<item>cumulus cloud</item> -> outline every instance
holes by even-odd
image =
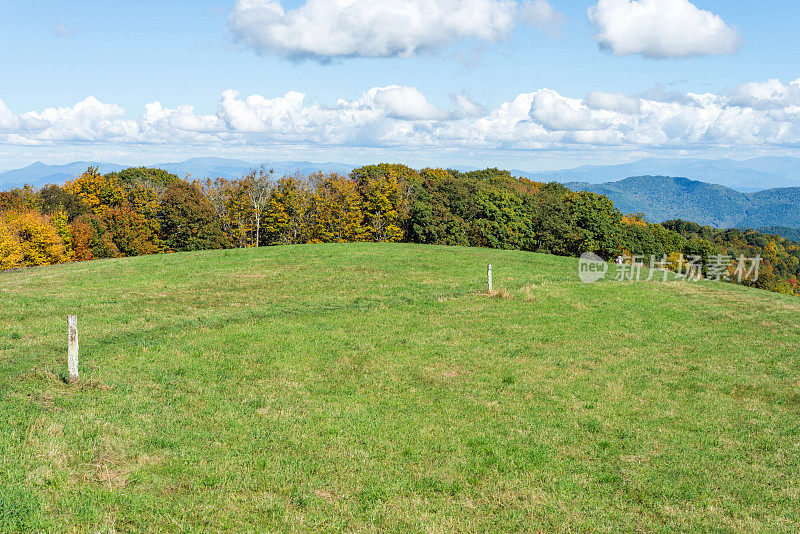
[[[527,0],[520,6],[520,12],[522,20],[527,24],[543,31],[553,37],[558,36],[560,28],[566,20],[563,14],[555,9],[547,0]]]
[[[755,82],[745,83],[732,92],[731,101],[736,105],[750,107],[761,110],[782,108],[800,105],[800,78],[786,85],[777,79],[772,79],[765,82]]]
[[[641,103],[639,99],[620,93],[611,93],[599,91],[594,91],[588,93],[584,99],[585,104],[590,108],[596,110],[606,110],[623,114],[634,115],[640,112],[641,108]]]
[[[71,107],[48,108],[41,112],[27,112],[18,116],[19,128],[18,135],[25,137],[33,133],[38,141],[87,141],[110,140],[125,140],[136,134],[136,122],[124,119],[124,111],[119,105],[103,103],[91,96]]]
[[[9,130],[17,128],[18,124],[18,119],[2,100],[0,98],[0,130]]]
[[[640,55],[651,58],[676,58],[736,53],[741,46],[741,38],[738,32],[725,23],[722,18],[709,11],[700,9],[687,0],[601,0],[589,9],[587,14],[597,30],[595,38],[601,48],[617,55]]]
[[[175,109],[164,108],[158,101],[145,105],[145,113],[140,122],[145,129],[152,130],[180,130],[188,132],[222,132],[225,128],[225,124],[218,116],[210,115],[199,115],[195,114],[193,106],[186,104],[182,105]]]
[[[384,109],[389,117],[403,119],[429,120],[446,118],[448,114],[440,110],[435,106],[428,102],[427,98],[415,87],[393,85],[391,86],[371,89],[363,96],[362,103],[368,107]]]
[[[457,42],[476,40],[493,42],[506,38],[520,21],[551,33],[556,31],[564,18],[545,0],[526,0],[523,4],[513,0],[307,0],[296,9],[285,9],[279,0],[238,0],[228,19],[228,27],[236,39],[260,53],[273,53],[292,59],[314,58],[322,60],[350,57],[409,57],[425,51],[441,50]]]
[[[594,113],[580,100],[566,98],[549,89],[544,89],[536,92],[531,106],[530,117],[549,130],[560,131],[593,130],[603,129],[604,125],[598,116]]]
[[[305,94],[293,91],[277,96],[243,95],[231,89],[222,93],[215,114],[200,114],[189,104],[169,109],[157,101],[146,105],[141,116],[130,118],[121,107],[89,97],[71,106],[15,114],[0,99],[0,144],[66,146],[79,142],[106,143],[110,146],[128,143],[207,147],[218,151],[227,146],[330,146],[359,148],[398,147],[405,149],[500,149],[545,150],[572,148],[615,147],[626,150],[647,149],[800,147],[800,81],[747,83],[723,93],[684,93],[681,98],[661,99],[595,91],[581,99],[568,97],[546,88],[520,94],[488,110],[465,95],[455,95],[453,109],[438,108],[416,87],[396,85],[369,88],[356,98],[341,98],[331,105],[309,101]]]
[[[291,91],[280,97],[268,98],[258,95],[252,95],[243,100],[239,98],[239,92],[232,90],[223,92],[218,114],[231,130],[242,132],[288,131],[294,128],[303,121],[303,105],[306,96],[301,92]]]
[[[457,109],[457,115],[464,117],[479,117],[485,113],[484,107],[465,94],[460,94],[455,96],[455,101]]]

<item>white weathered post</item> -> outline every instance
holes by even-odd
[[[492,293],[493,288],[492,279],[492,266],[490,263],[488,266],[488,274],[487,272],[488,278],[488,291]]]
[[[68,318],[68,380],[70,383],[78,380],[78,356],[79,350],[77,324],[77,316],[71,315]]]

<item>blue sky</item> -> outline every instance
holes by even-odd
[[[37,160],[56,163],[84,159],[147,163],[203,155],[264,159],[338,160],[350,163],[400,159],[415,164],[495,164],[531,170],[623,161],[645,156],[742,157],[764,154],[795,154],[800,142],[796,78],[800,3],[779,1],[627,0],[538,0],[531,16],[525,9],[530,3],[507,0],[426,1],[264,0],[168,2],[142,1],[63,1],[0,2],[0,168],[16,167]],[[586,98],[589,93],[623,94],[647,103],[620,115],[619,98],[608,106]],[[467,8],[481,9],[498,20],[447,25]],[[430,27],[391,8],[404,2],[433,20]],[[664,36],[636,35],[638,27],[649,24]],[[158,102],[162,109],[145,120],[146,105]],[[517,109],[513,118],[502,113],[517,98]],[[332,23],[329,18],[347,9],[350,16]],[[279,17],[263,15],[278,5],[284,10]],[[336,49],[341,32],[353,41]],[[713,95],[716,100],[691,98],[687,94]],[[397,42],[420,46],[398,51]],[[304,95],[302,102],[285,96],[292,92]],[[624,22],[641,16],[633,29]],[[237,91],[223,104],[223,92]],[[487,37],[484,28],[493,27],[494,35]],[[590,8],[603,11],[592,19]],[[424,10],[439,5],[439,14]]]

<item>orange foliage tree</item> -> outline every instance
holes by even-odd
[[[311,242],[348,242],[365,240],[368,234],[363,225],[364,216],[362,209],[362,201],[357,185],[354,181],[334,174],[326,175],[320,173],[311,177],[314,185],[314,193],[311,199],[311,216],[309,220],[309,237]]]

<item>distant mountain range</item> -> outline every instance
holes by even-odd
[[[800,187],[775,187],[775,185],[800,184],[800,159],[789,157],[770,157],[743,161],[725,160],[672,160],[650,159],[627,164],[608,166],[587,166],[569,170],[538,173],[512,170],[511,174],[539,181],[560,181],[573,190],[594,192],[608,196],[623,213],[643,213],[648,220],[658,222],[678,218],[720,228],[747,227],[780,234],[791,239],[800,238]],[[38,187],[51,183],[60,184],[81,174],[90,166],[97,166],[101,173],[123,170],[126,166],[101,162],[80,161],[62,165],[48,165],[38,162],[24,168],[0,173],[0,191],[28,184]],[[186,175],[198,179],[222,177],[229,178],[242,176],[260,164],[234,159],[206,157],[148,166],[166,170],[182,177]],[[357,166],[334,162],[318,163],[303,161],[265,162],[264,166],[275,170],[277,175],[296,173],[306,175],[316,172],[334,172],[346,174]],[[647,170],[641,175],[620,179],[641,168]],[[654,175],[653,169],[666,169],[664,175]],[[455,167],[462,171],[474,170],[470,167]],[[673,177],[678,174],[687,175],[693,179]]]
[[[538,181],[585,182],[593,184],[619,180],[627,177],[648,175],[673,176],[686,176],[696,180],[723,185],[744,192],[749,192],[781,187],[800,186],[800,158],[788,157],[762,157],[741,161],[726,159],[713,160],[703,159],[666,159],[652,158],[624,164],[601,166],[584,166],[572,169],[542,172],[512,171],[513,174]]]
[[[512,169],[511,174],[538,181],[585,182],[592,184],[615,181],[628,177],[649,175],[672,176],[683,176],[713,184],[720,184],[742,192],[750,192],[773,188],[800,186],[800,158],[788,157],[764,157],[741,161],[726,159],[713,160],[703,159],[680,159],[652,158],[624,164],[599,166],[584,166],[571,169],[536,172]],[[37,186],[53,183],[62,183],[79,175],[90,165],[96,166],[104,173],[122,169],[127,166],[95,161],[83,161],[60,165],[48,165],[38,162],[21,169],[0,172],[0,189],[18,187],[26,183]],[[188,174],[195,178],[240,176],[260,164],[236,159],[205,157],[173,163],[165,163],[148,166],[161,168],[182,176]],[[357,166],[335,162],[317,163],[306,161],[262,162],[279,174],[299,172],[303,174],[310,174],[317,171],[347,173]],[[476,168],[463,166],[452,166],[458,170],[468,171]]]
[[[37,187],[49,184],[61,184],[80,175],[90,166],[97,166],[101,173],[105,173],[122,170],[125,166],[99,162],[87,162],[81,161],[62,165],[48,165],[41,162],[36,162],[24,168],[0,172],[0,190],[21,187],[26,184]]]
[[[759,227],[754,229],[766,234],[776,234],[781,236],[787,239],[800,243],[800,229],[796,228],[792,228],[777,226],[770,226],[766,227]]]
[[[660,176],[641,176],[599,184],[591,184],[583,182],[572,182],[564,185],[575,191],[589,191],[608,196],[623,213],[643,213],[648,220],[658,222],[678,218],[720,228],[743,227],[760,229],[766,227],[779,227],[800,228],[800,187],[777,188],[751,193],[743,193],[727,187],[689,179]]]
[[[0,172],[0,190],[20,187],[26,184],[39,187],[49,184],[61,184],[80,175],[90,166],[96,166],[101,173],[106,173],[121,170],[130,166],[120,165],[102,162],[82,161],[61,165],[48,165],[41,162],[19,169]],[[262,164],[239,160],[222,158],[205,157],[190,159],[182,162],[147,165],[147,167],[163,169],[181,177],[187,175],[199,179],[220,177],[225,178],[239,177]],[[306,176],[315,172],[335,172],[346,175],[357,166],[334,162],[318,163],[303,161],[270,162],[266,161],[262,163],[280,176],[297,172]]]

